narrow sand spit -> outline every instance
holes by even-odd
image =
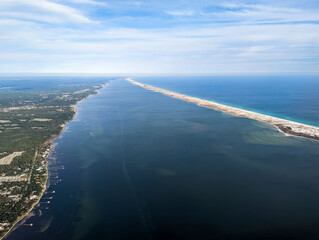
[[[140,83],[133,80],[129,78],[125,79],[132,84],[136,85],[149,90],[156,92],[158,92],[171,97],[189,102],[197,104],[199,106],[205,107],[229,113],[236,116],[248,118],[267,123],[275,126],[284,133],[289,134],[295,136],[303,137],[319,141],[319,128],[312,126],[291,121],[283,119],[246,110],[217,103],[213,101],[204,100],[199,98],[193,97],[154,87],[150,85]]]

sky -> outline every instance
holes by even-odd
[[[239,0],[235,1],[205,0],[0,0],[0,74],[31,73],[95,73],[99,74],[130,73],[163,74],[167,73],[182,74],[234,74],[238,73],[259,74],[293,73],[304,74],[312,73],[319,74],[319,0],[290,0],[286,1],[276,0]]]

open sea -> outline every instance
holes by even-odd
[[[78,111],[73,121],[69,122],[61,137],[55,140],[55,146],[49,157],[51,177],[51,183],[47,193],[26,223],[33,223],[32,227],[24,224],[9,235],[6,240],[30,239],[34,240],[107,239],[113,240],[140,239],[212,239],[216,240],[319,239],[319,142],[295,137],[287,137],[273,126],[253,120],[233,116],[146,90],[120,79],[111,82],[96,95],[90,97],[77,105]],[[319,77],[286,77],[220,76],[216,77],[137,77],[133,79],[147,84],[185,94],[308,124],[319,126]],[[54,178],[58,172],[59,179]]]

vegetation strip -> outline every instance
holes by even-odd
[[[49,154],[53,139],[57,137],[63,130],[66,122],[71,121],[76,112],[75,104],[93,94],[97,93],[97,90],[105,86],[101,83],[80,83],[72,81],[59,89],[56,84],[40,89],[28,91],[14,90],[1,90],[0,99],[0,206],[0,240],[37,205],[45,191],[48,177],[47,163],[46,159]]]

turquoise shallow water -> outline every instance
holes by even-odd
[[[78,104],[78,112],[74,120],[67,125],[67,129],[57,141],[57,145],[50,156],[51,172],[63,165],[65,170],[58,170],[60,183],[51,185],[47,197],[53,196],[50,204],[42,203],[28,223],[34,223],[33,227],[21,226],[6,239],[188,239],[319,239],[319,146],[317,142],[299,138],[285,136],[273,127],[253,120],[236,117],[175,99],[134,86],[121,79],[112,82],[99,93]]]

